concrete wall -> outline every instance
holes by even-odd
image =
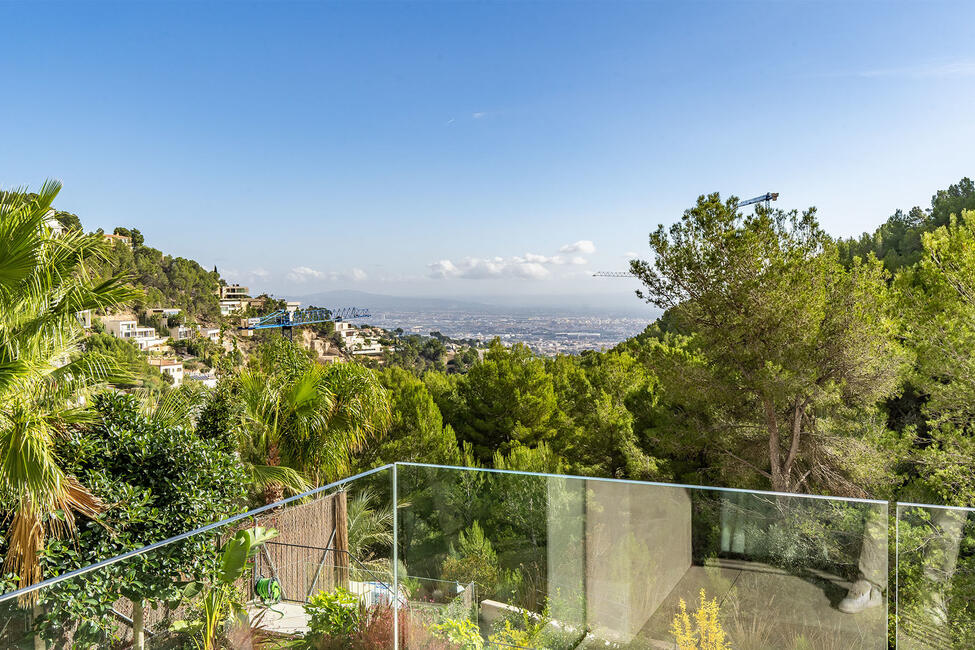
[[[686,490],[681,488],[586,480],[586,600],[588,624],[593,631],[604,638],[628,642],[639,632],[691,565],[691,500]]]
[[[587,626],[601,638],[627,643],[638,633],[691,566],[691,499],[684,488],[569,478],[549,478],[548,483],[548,525],[547,538],[549,602],[553,618],[568,626],[582,628]]]

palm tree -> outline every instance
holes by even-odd
[[[317,389],[305,381],[287,381],[252,369],[241,373],[237,378],[241,407],[241,457],[250,473],[253,486],[264,491],[264,503],[272,503],[281,499],[285,489],[297,494],[311,487],[306,478],[294,468],[281,465],[281,452],[282,435],[286,431],[293,435],[300,435],[313,427],[320,426]]]
[[[348,536],[348,550],[351,556],[363,563],[374,561],[376,549],[386,550],[393,546],[393,517],[391,505],[381,505],[378,493],[368,486],[357,491],[347,502]]]
[[[237,378],[241,406],[241,457],[248,463],[255,486],[263,489],[265,503],[279,501],[285,489],[298,492],[313,484],[320,484],[347,471],[352,454],[373,435],[384,430],[389,420],[389,402],[385,391],[372,371],[352,362],[324,366],[287,351],[269,361],[265,359],[264,368],[244,370]]]
[[[45,222],[61,186],[58,181],[47,181],[36,196],[22,191],[0,192],[0,492],[10,498],[4,505],[10,524],[4,569],[19,574],[21,587],[40,581],[41,571],[36,557],[50,535],[62,536],[73,530],[76,514],[93,517],[101,507],[97,499],[73,477],[64,473],[54,452],[54,441],[72,426],[90,419],[85,397],[90,388],[118,372],[108,358],[81,350],[85,332],[76,315],[82,310],[116,307],[132,299],[136,293],[123,285],[120,277],[98,282],[90,272],[88,263],[105,259],[103,239],[73,229],[57,235]]]

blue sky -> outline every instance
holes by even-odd
[[[0,47],[2,137],[0,186],[38,186],[46,176],[65,182],[58,206],[79,213],[87,227],[136,226],[152,246],[208,264],[255,288],[294,295],[339,287],[408,295],[628,293],[632,282],[591,279],[592,269],[623,269],[627,255],[646,253],[646,235],[656,224],[674,222],[699,194],[714,190],[746,197],[777,190],[784,208],[818,207],[823,226],[838,236],[871,230],[897,208],[928,204],[932,192],[975,172],[975,3],[785,2],[284,3],[38,3],[0,3],[6,25]]]

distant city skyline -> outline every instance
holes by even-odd
[[[248,3],[7,3],[2,8],[9,28],[0,44],[5,133],[0,155],[0,187],[37,187],[49,176],[65,183],[57,207],[77,213],[87,228],[137,227],[150,246],[218,268],[227,279],[284,296],[346,288],[391,295],[529,298],[598,295],[633,301],[634,280],[592,279],[593,270],[625,270],[629,258],[647,256],[646,236],[658,223],[671,224],[702,193],[717,191],[745,198],[775,190],[784,209],[816,207],[825,230],[840,237],[871,231],[898,208],[927,207],[932,193],[974,173],[975,2],[900,3]]]

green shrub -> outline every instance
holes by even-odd
[[[472,621],[468,619],[459,620],[446,618],[428,628],[435,638],[444,640],[457,647],[461,650],[480,650],[484,647],[478,626]]]
[[[309,617],[309,632],[306,638],[311,642],[327,637],[353,635],[358,629],[361,618],[360,604],[358,598],[346,589],[340,587],[330,592],[321,592],[313,596],[304,608]]]
[[[485,597],[494,597],[502,577],[497,555],[478,522],[476,520],[468,529],[458,534],[458,549],[451,545],[449,555],[444,561],[441,568],[442,579],[465,584],[476,581]]]

